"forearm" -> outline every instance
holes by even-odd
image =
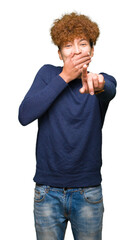
[[[102,74],[104,76],[105,84],[102,92],[97,93],[96,96],[102,101],[108,102],[112,100],[115,97],[116,93],[116,88],[117,84],[115,78],[112,76],[105,73],[99,73]]]

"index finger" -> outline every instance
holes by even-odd
[[[89,76],[88,80],[88,84],[89,92],[91,95],[94,95],[94,89],[92,76]]]
[[[83,67],[82,76],[82,82],[86,81],[87,79],[87,66],[86,63]]]

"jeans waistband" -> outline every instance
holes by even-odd
[[[98,187],[102,184],[97,184],[99,185],[88,186],[80,187],[61,187],[49,185],[49,187],[55,188],[59,188],[63,189],[64,188],[65,190],[68,189],[81,188],[91,188]],[[44,184],[40,184],[36,183],[36,186],[40,186],[38,187],[43,186],[44,186]]]

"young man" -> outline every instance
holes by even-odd
[[[64,67],[57,67],[49,64],[41,67],[37,74],[31,87],[22,102],[19,109],[19,121],[24,126],[38,119],[38,131],[36,149],[36,158],[37,162],[34,180],[36,182],[34,200],[34,212],[36,233],[38,240],[63,240],[64,238],[68,220],[70,221],[73,234],[75,240],[101,240],[103,212],[104,210],[101,181],[102,181],[100,170],[102,165],[101,146],[102,148],[102,128],[105,116],[109,103],[114,97],[116,93],[116,82],[115,78],[105,73],[96,74],[86,71],[94,54],[94,46],[99,35],[99,29],[97,24],[93,22],[86,16],[75,13],[66,14],[60,19],[55,20],[51,30],[51,36],[53,41],[58,47],[58,53],[61,60],[63,59]]]

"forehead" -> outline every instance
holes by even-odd
[[[77,38],[67,40],[67,42],[75,42],[88,41],[89,42],[87,38],[85,37],[75,37]]]

